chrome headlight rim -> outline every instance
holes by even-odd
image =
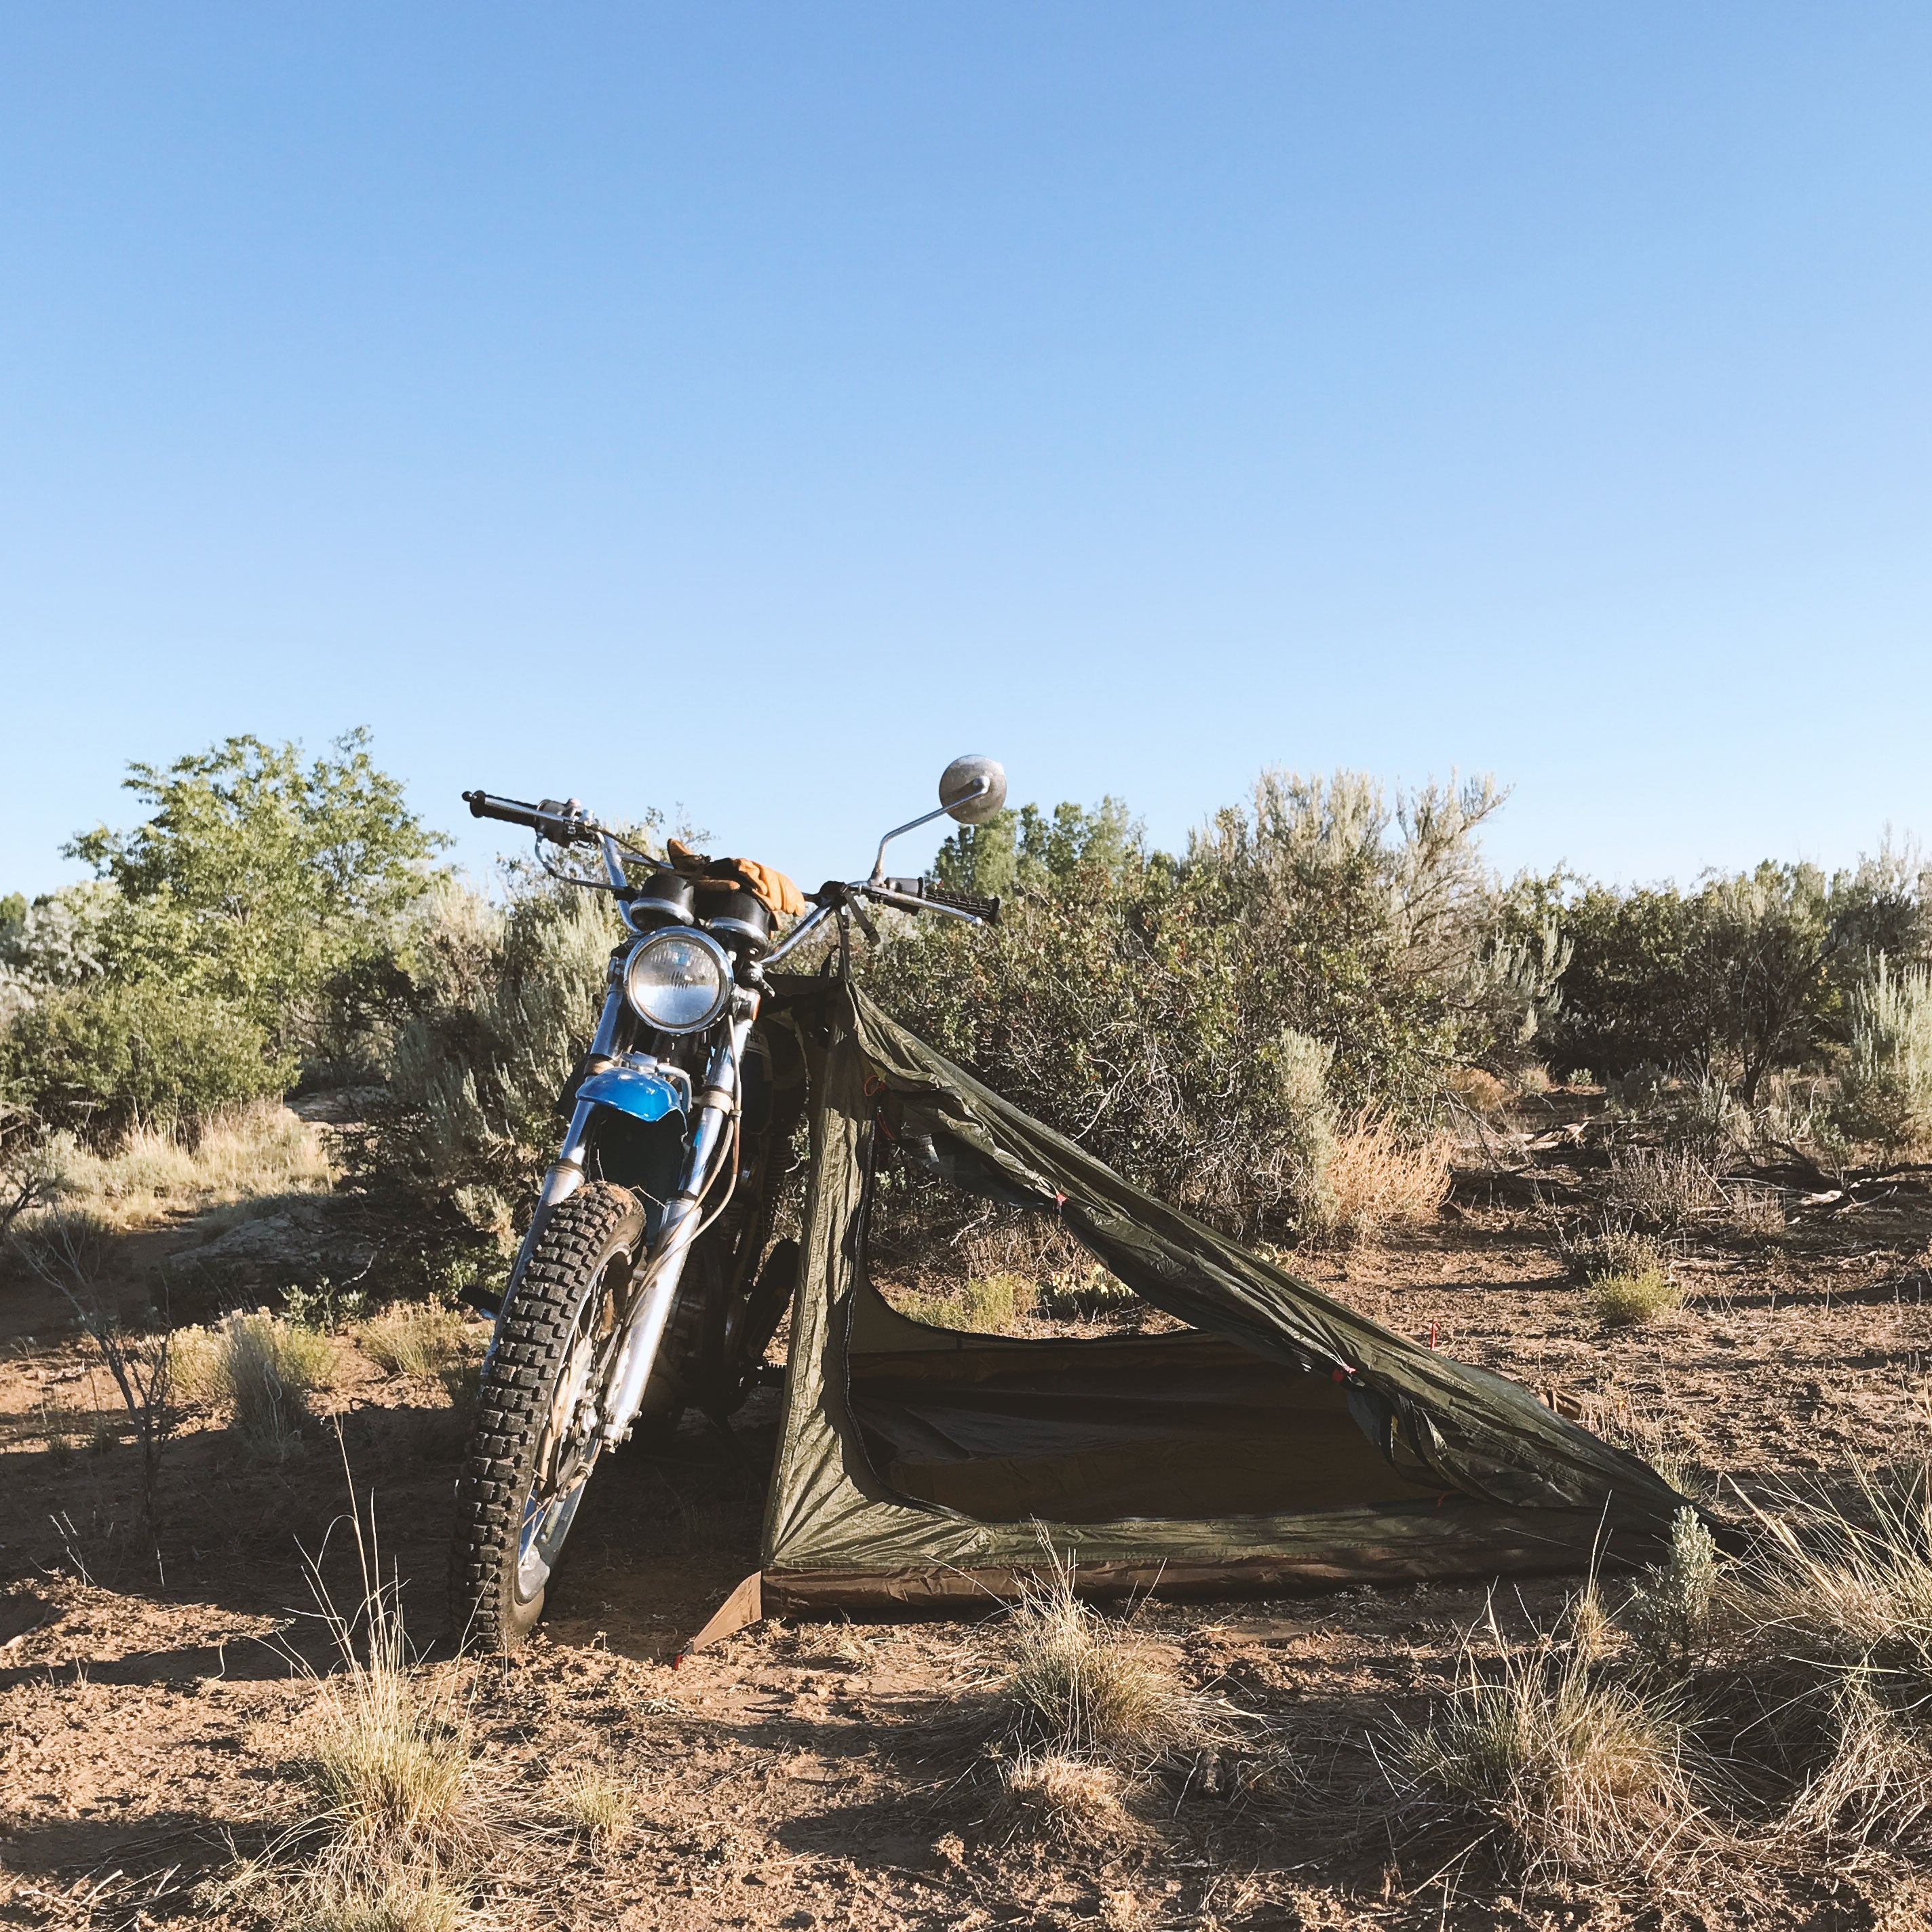
[[[622,984],[626,1003],[636,1017],[656,1031],[678,1036],[700,1033],[716,1022],[729,1008],[735,986],[733,964],[728,950],[711,934],[697,927],[681,925],[660,927],[642,938],[632,949],[625,965]],[[710,1006],[700,1018],[669,1024],[654,1013],[640,996],[636,983],[640,968],[647,963],[650,956],[674,943],[693,946],[712,962],[717,974],[716,991]]]

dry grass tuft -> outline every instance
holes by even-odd
[[[448,1698],[425,1690],[398,1652],[376,1643],[368,1658],[325,1683],[314,1712],[304,1772],[321,1807],[320,1818],[338,1840],[370,1850],[400,1841],[446,1850],[461,1834],[470,1762],[466,1728]]]
[[[1734,1204],[1714,1169],[1690,1146],[1672,1148],[1630,1148],[1613,1150],[1604,1199],[1611,1212],[1661,1232],[1671,1233],[1731,1210]]]
[[[1491,1612],[1489,1629],[1501,1662],[1487,1672],[1467,1659],[1449,1708],[1421,1730],[1406,1727],[1399,1737],[1401,1760],[1418,1790],[1449,1801],[1497,1824],[1529,1871],[1548,1868],[1594,1878],[1653,1871],[1687,1846],[1700,1823],[1677,1714],[1665,1696],[1615,1679],[1596,1667],[1581,1644],[1516,1646],[1503,1637]]]
[[[1008,1622],[1011,1660],[999,1687],[1005,1738],[1016,1759],[1058,1757],[1143,1771],[1168,1751],[1221,1742],[1228,1732],[1225,1713],[1182,1684],[1168,1660],[1144,1643],[1126,1622],[1107,1618],[1078,1598],[1074,1556],[1059,1556],[1048,1547],[1048,1573],[1046,1580],[1024,1580]]]
[[[371,1885],[324,1878],[310,1886],[297,1909],[313,1932],[453,1932],[466,1916],[464,1900],[433,1870],[384,1874]]]
[[[416,1377],[438,1377],[461,1360],[465,1351],[469,1324],[458,1311],[434,1303],[395,1303],[356,1330],[355,1340],[387,1374]]]
[[[1126,1807],[1122,1775],[1112,1766],[1051,1753],[1024,1755],[1000,1766],[1000,1799],[993,1822],[1006,1838],[1023,1838],[1072,1850],[1122,1847],[1146,1835],[1146,1828]]]
[[[1760,1515],[1760,1542],[1726,1598],[1729,1617],[1744,1633],[1747,1651],[1760,1661],[1775,1658],[1834,1678],[1866,1670],[1893,1683],[1911,1705],[1932,1705],[1932,1476],[1924,1472],[1901,1489],[1861,1472],[1855,1504],[1844,1508],[1824,1498],[1793,1497],[1780,1516]]]
[[[1712,1611],[1715,1638],[1732,1690],[1750,1706],[1744,1736],[1754,1753],[1804,1767],[1804,1779],[1781,1822],[1788,1835],[1828,1843],[1838,1858],[1923,1848],[1932,1841],[1932,1474],[1923,1471],[1901,1488],[1864,1474],[1849,1505],[1821,1497],[1792,1497],[1778,1516],[1760,1514],[1756,1546],[1724,1576]]]
[[[1901,1713],[1880,1688],[1872,1672],[1862,1670],[1845,1674],[1833,1694],[1828,1755],[1792,1802],[1781,1823],[1784,1836],[1816,1843],[1844,1853],[1924,1846],[1932,1813],[1932,1752],[1919,1712]]]
[[[1436,1134],[1419,1142],[1407,1138],[1389,1118],[1364,1112],[1339,1131],[1322,1190],[1304,1225],[1304,1232],[1324,1240],[1365,1239],[1390,1229],[1418,1225],[1433,1219],[1448,1192],[1452,1138]]]
[[[604,1766],[587,1762],[569,1767],[559,1775],[554,1789],[560,1810],[568,1826],[588,1839],[594,1849],[603,1851],[617,1841],[630,1821],[634,1800],[630,1787]]]
[[[252,1446],[274,1456],[287,1454],[298,1444],[302,1426],[311,1420],[308,1398],[332,1383],[339,1367],[334,1346],[327,1335],[259,1311],[232,1316],[214,1328],[184,1328],[175,1331],[171,1346],[171,1377],[178,1397],[192,1406],[228,1408],[238,1432]]]
[[[1512,1086],[1487,1070],[1478,1067],[1464,1067],[1453,1070],[1446,1082],[1450,1090],[1468,1106],[1481,1113],[1500,1112],[1512,1097]]]
[[[63,1137],[56,1151],[62,1199],[94,1213],[119,1229],[157,1219],[166,1208],[210,1205],[279,1193],[328,1192],[334,1178],[317,1130],[276,1101],[262,1101],[222,1112],[206,1121],[193,1139],[150,1128],[136,1128],[110,1154],[96,1154]]]
[[[311,1561],[310,1585],[337,1649],[340,1667],[320,1682],[308,1718],[298,1765],[314,1810],[283,1842],[320,1844],[298,1875],[309,1919],[346,1928],[397,1928],[397,1932],[436,1932],[457,1922],[463,1909],[448,1881],[466,1873],[483,1856],[488,1842],[474,1781],[472,1717],[454,1672],[418,1666],[408,1643],[396,1584],[381,1582],[380,1550],[358,1511],[353,1529],[362,1568],[363,1598],[351,1613],[339,1612]]]

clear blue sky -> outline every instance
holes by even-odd
[[[1267,764],[1363,766],[1393,780],[1486,768],[1516,788],[1491,854],[1634,880],[1784,854],[1846,862],[1891,822],[1932,833],[1932,10],[1921,4],[3,4],[0,19],[0,890],[74,877],[57,846],[83,824],[133,817],[118,776],[236,730],[322,743],[364,723],[424,814],[455,828],[461,787],[578,794],[612,814],[682,801],[719,839],[816,878],[863,863],[876,829],[918,808],[956,751],[1003,755],[1020,799],[1124,795],[1168,844]]]

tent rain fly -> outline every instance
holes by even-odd
[[[1398,1336],[1123,1179],[1103,1163],[984,1088],[842,982],[790,982],[784,996],[812,1058],[812,1166],[777,1451],[760,1568],[699,1640],[767,1612],[929,1604],[1008,1595],[1056,1549],[1072,1551],[1083,1594],[1283,1594],[1363,1581],[1553,1572],[1652,1556],[1684,1501],[1648,1465],[1555,1414],[1524,1386]],[[873,1164],[888,1142],[913,1161],[987,1197],[1050,1214],[1132,1291],[1187,1325],[1179,1333],[1085,1340],[1010,1338],[928,1328],[892,1310],[867,1276],[865,1239]]]

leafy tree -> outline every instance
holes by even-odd
[[[1048,816],[1034,804],[1004,810],[982,826],[963,826],[943,843],[934,862],[934,874],[942,883],[959,890],[987,896],[1006,896],[1018,890],[1039,890],[1067,886],[1084,872],[1096,871],[1110,878],[1124,878],[1144,863],[1142,831],[1123,801],[1109,796],[1091,809],[1063,801]]]
[[[426,891],[440,836],[426,830],[405,804],[401,785],[373,764],[364,730],[337,740],[331,754],[304,765],[298,747],[241,736],[161,768],[135,764],[124,787],[153,808],[148,818],[128,832],[96,827],[65,848],[113,884],[119,898],[104,934],[110,974],[128,982],[156,982],[216,998],[248,1018],[278,1051],[300,1050],[315,1037],[324,988],[335,975],[380,952],[394,917]]]

